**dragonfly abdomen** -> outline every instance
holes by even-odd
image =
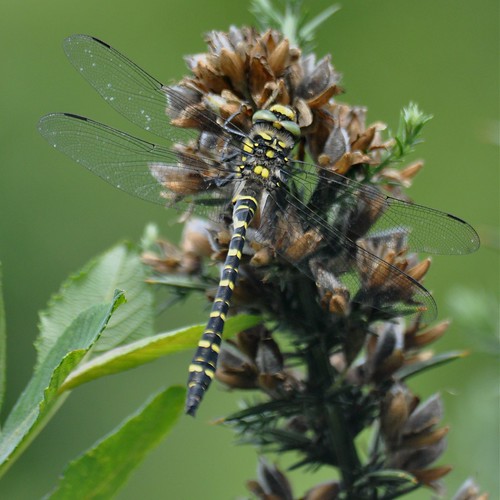
[[[188,393],[186,401],[186,413],[194,416],[204,394],[214,377],[222,338],[223,329],[231,298],[236,282],[244,244],[246,231],[258,207],[258,203],[255,197],[249,194],[240,194],[233,199],[233,230],[227,255],[221,275],[217,292],[211,310],[209,320],[201,338],[189,369],[188,388]]]

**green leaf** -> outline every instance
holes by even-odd
[[[107,499],[113,496],[124,483],[134,468],[138,466],[149,450],[156,446],[171,429],[183,411],[185,395],[185,388],[173,386],[151,398],[148,402],[116,429],[81,456],[69,464],[64,472],[56,489],[46,497],[55,500],[72,500],[81,498],[90,499]]]
[[[356,482],[355,480],[353,487],[354,491],[361,491],[367,488],[377,488],[379,495],[377,498],[386,499],[398,498],[404,494],[403,492],[410,492],[418,488],[420,485],[415,476],[405,471],[396,469],[387,469],[371,472],[367,472],[360,477]]]
[[[397,484],[408,483],[417,484],[418,482],[416,478],[411,474],[405,471],[396,469],[387,469],[368,473],[363,477],[362,481],[375,481],[379,485],[384,484],[388,485],[393,484]]]
[[[261,31],[265,31],[270,28],[276,29],[282,32],[292,45],[301,47],[302,51],[306,53],[310,52],[311,46],[310,42],[314,40],[315,33],[318,27],[322,24],[332,15],[339,10],[339,6],[333,5],[318,14],[311,21],[306,21],[308,14],[307,9],[303,7],[303,0],[288,0],[283,11],[279,10],[270,0],[252,0],[249,10],[254,16]]]
[[[5,392],[6,376],[6,332],[5,313],[3,297],[3,286],[2,267],[0,262],[0,411],[2,407]]]
[[[395,376],[401,380],[402,380],[421,373],[427,370],[450,362],[464,357],[469,354],[465,351],[452,351],[437,355],[436,355],[429,359],[404,366],[396,372]]]
[[[106,331],[95,347],[93,352],[105,350],[120,344],[153,335],[153,293],[150,286],[145,283],[146,274],[137,249],[133,245],[121,244],[112,248],[90,263],[79,272],[68,279],[62,286],[59,292],[51,298],[48,309],[40,314],[40,336],[36,342],[38,354],[37,364],[41,364],[59,337],[79,313],[92,305],[109,302],[112,298],[115,289],[125,290],[128,303],[115,314]]]
[[[282,13],[275,8],[269,0],[252,0],[249,10],[254,15],[262,30],[264,30],[271,27],[275,28],[279,27],[282,21]]]
[[[299,33],[301,40],[308,42],[313,41],[315,33],[318,27],[322,24],[331,16],[335,13],[340,10],[341,6],[336,4],[326,8],[326,9],[302,26]]]
[[[57,391],[68,374],[73,370],[96,341],[101,333],[105,328],[114,311],[124,301],[123,292],[116,292],[111,304],[95,305],[80,313],[70,324],[51,347],[44,357],[42,362],[37,365],[33,376],[13,408],[6,421],[0,437],[0,474],[4,473],[22,451],[42,428],[52,413],[63,401],[66,396],[61,397]]]
[[[415,146],[422,142],[421,135],[423,127],[432,119],[432,115],[428,115],[418,108],[417,104],[410,102],[409,105],[403,108],[400,115],[400,119],[396,135],[393,137],[394,145],[386,153],[382,160],[374,170],[378,172],[393,162],[401,162],[405,156],[413,152]]]
[[[82,384],[98,378],[133,368],[152,361],[165,355],[172,354],[179,351],[196,347],[205,327],[205,323],[177,330],[152,336],[112,350],[83,364],[69,376],[62,386],[61,391],[68,390]],[[245,330],[262,322],[262,317],[250,315],[239,315],[229,318],[226,322],[224,329],[224,337],[229,338],[239,332]]]
[[[166,275],[162,276],[157,276],[148,278],[147,281],[148,284],[159,285],[164,285],[170,287],[179,289],[194,290],[204,292],[207,287],[206,282],[201,279],[189,276],[175,275]]]

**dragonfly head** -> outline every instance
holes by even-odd
[[[299,125],[297,123],[297,116],[295,111],[291,107],[279,104],[275,104],[268,109],[260,110],[256,111],[252,117],[253,124],[266,123],[271,125],[278,130],[283,130],[287,132],[292,136],[294,141],[297,141],[300,137],[301,133]]]

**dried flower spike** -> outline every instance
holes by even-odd
[[[231,388],[260,390],[266,398],[226,419],[249,441],[279,452],[294,451],[301,457],[295,466],[333,466],[339,468],[343,480],[310,490],[309,497],[358,498],[393,497],[420,485],[435,487],[449,468],[431,466],[444,450],[447,428],[437,428],[443,410],[438,396],[421,405],[404,381],[411,368],[416,372],[424,354],[419,349],[442,335],[443,326],[421,331],[437,315],[434,300],[422,283],[431,261],[418,259],[414,251],[463,254],[478,248],[477,234],[467,223],[451,215],[410,203],[400,193],[420,169],[420,163],[401,169],[394,168],[419,141],[422,128],[430,118],[412,104],[403,111],[397,135],[385,138],[386,126],[378,122],[366,125],[366,108],[339,103],[340,79],[328,55],[320,60],[298,46],[331,9],[308,24],[297,24],[288,37],[275,26],[268,29],[238,28],[207,34],[208,52],[186,58],[190,74],[173,86],[165,86],[102,41],[80,34],[67,39],[64,47],[72,63],[108,102],[135,123],[167,140],[167,146],[153,145],[83,117],[56,113],[42,118],[39,129],[51,144],[117,187],[143,199],[209,218],[210,222],[187,225],[181,248],[159,242],[157,252],[144,255],[157,277],[177,291],[200,290],[213,301],[210,316],[189,369],[187,413],[194,415],[214,375]],[[258,482],[251,482],[251,489],[262,498],[292,498],[290,484],[279,470],[262,462]],[[241,332],[228,348],[220,346],[226,315],[243,310],[260,313],[267,321],[255,329]],[[364,463],[356,451],[355,438],[377,420],[381,427],[370,458]],[[259,1],[259,5],[269,7],[269,18],[275,18],[270,2]],[[402,317],[412,315],[413,323],[407,328]],[[279,333],[287,334],[283,345]]]

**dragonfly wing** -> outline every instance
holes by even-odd
[[[203,96],[198,91],[184,87],[167,87],[146,72],[122,54],[101,40],[87,35],[73,35],[64,40],[64,49],[70,61],[80,73],[109,104],[129,120],[140,127],[172,142],[186,142],[186,137],[195,137],[196,132],[174,126],[169,122],[181,112],[184,119],[190,116],[207,131],[216,131],[230,139],[230,135],[217,121],[217,116],[205,109],[201,114],[197,106]]]
[[[144,141],[89,119],[75,115],[65,114],[51,114],[43,117],[39,123],[39,132],[50,144],[112,185],[134,196],[162,205],[177,205],[180,209],[193,203],[206,207],[208,211],[198,210],[205,214],[211,211],[211,206],[228,203],[231,193],[227,193],[220,185],[226,174],[218,161],[184,151],[178,151]]]
[[[324,169],[301,162],[297,162],[299,174],[294,177],[294,181],[302,193],[302,197],[310,198],[310,207],[314,213],[326,213],[334,211],[341,220],[342,232],[349,235],[354,240],[373,234],[382,233],[388,230],[396,230],[407,233],[410,250],[439,254],[466,254],[476,251],[479,247],[479,238],[475,230],[464,220],[444,212],[386,195],[374,186],[361,183]]]
[[[381,217],[373,227],[371,234],[391,228],[404,228],[408,234],[408,245],[411,250],[439,254],[465,254],[475,252],[479,247],[479,237],[474,229],[465,221],[455,216],[441,211],[388,196],[383,196],[380,192],[374,202],[379,204],[384,197]]]
[[[437,307],[431,294],[417,281],[405,273],[403,269],[382,259],[384,246],[405,247],[406,234],[395,230],[392,235],[392,239],[388,236],[381,238],[367,238],[362,241],[355,242],[349,238],[305,205],[291,197],[284,203],[279,201],[276,195],[269,195],[264,205],[259,229],[255,233],[255,238],[263,243],[271,246],[279,254],[316,282],[319,287],[334,293],[348,291],[350,300],[355,303],[393,315],[421,314],[426,322],[432,321],[437,315]]]

